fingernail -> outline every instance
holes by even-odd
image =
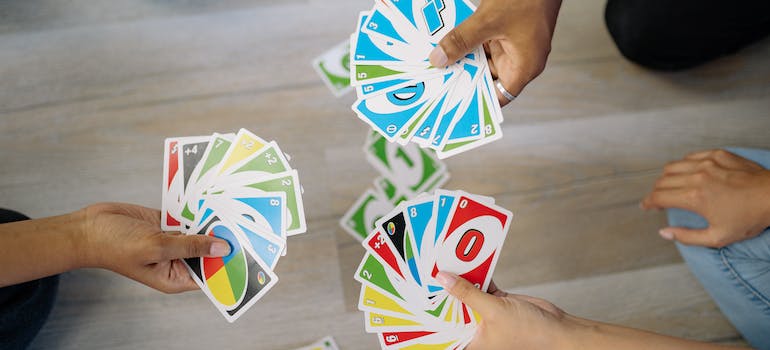
[[[667,240],[672,240],[674,237],[673,233],[670,231],[663,229],[662,229],[659,231],[659,235],[663,238]]]
[[[456,284],[457,280],[458,277],[455,275],[443,272],[439,272],[436,276],[436,280],[446,289],[450,289]]]
[[[447,62],[447,57],[444,51],[440,45],[435,47],[432,51],[429,56],[429,59],[431,63],[434,67],[445,67]]]
[[[222,242],[215,242],[211,244],[210,249],[210,255],[213,256],[217,257],[226,256],[230,254],[230,248],[229,244]]]

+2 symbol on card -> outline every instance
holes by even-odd
[[[445,8],[444,0],[428,0],[422,10],[426,23],[428,29],[433,36],[435,34],[444,27],[444,22],[441,13]]]

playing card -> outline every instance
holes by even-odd
[[[338,98],[351,90],[350,81],[350,42],[346,40],[331,48],[312,61],[312,65],[330,91]]]
[[[245,312],[270,289],[277,283],[278,277],[261,261],[244,248],[233,232],[233,230],[216,216],[212,215],[201,225],[195,228],[192,234],[208,235],[226,240],[231,245],[231,252],[228,256],[215,258],[197,258],[183,259],[194,280],[229,322],[233,322]]]
[[[291,168],[285,155],[276,142],[267,142],[244,128],[236,134],[215,134],[211,136],[167,138],[164,143],[161,230],[178,230],[184,233],[216,236],[229,242],[232,250],[228,256],[217,258],[192,258],[184,260],[193,279],[228,321],[233,322],[277,283],[277,277],[273,271],[278,261],[287,251],[287,236],[305,231],[305,217],[297,171]]]
[[[266,192],[283,192],[286,194],[287,222],[287,235],[289,236],[306,232],[306,223],[301,193],[301,187],[296,169],[289,171],[256,178],[247,177],[241,177],[237,173],[230,176],[225,176],[215,181],[212,185],[212,192],[216,193],[220,191],[231,191],[236,188],[251,188]]]
[[[377,334],[382,349],[460,349],[470,342],[481,320],[480,315],[442,289],[434,280],[437,271],[453,272],[486,291],[513,214],[495,204],[493,198],[475,195],[460,191],[449,191],[437,189],[434,195],[424,194],[415,199],[404,202],[377,221],[375,230],[361,243],[367,251],[354,277],[362,284],[358,307],[364,314],[365,331]]]
[[[498,206],[482,203],[466,195],[462,195],[456,200],[457,204],[452,209],[451,219],[444,227],[437,243],[441,247],[435,256],[434,271],[444,271],[454,273],[468,280],[482,290],[486,292],[491,278],[491,272],[494,268],[507,233],[512,213]]]
[[[167,138],[164,142],[164,157],[161,210],[161,229],[165,231],[180,230],[182,227],[178,210],[182,195],[184,191],[182,183],[182,174],[179,167],[180,162],[179,157],[179,138]]]
[[[475,6],[467,0],[449,0],[411,1],[383,0],[376,2],[370,11],[361,12],[356,30],[351,36],[351,85],[356,87],[357,99],[352,108],[358,117],[391,142],[407,145],[410,141],[437,150],[440,158],[452,156],[494,141],[501,137],[499,124],[503,121],[496,95],[489,93],[494,82],[491,78],[485,78],[489,71],[486,56],[480,46],[463,58],[447,67],[431,67],[428,61],[429,54],[443,37],[473,13]]]
[[[229,134],[223,135],[216,133],[209,138],[206,148],[191,173],[185,188],[184,194],[181,201],[182,209],[181,216],[189,221],[194,219],[197,206],[203,186],[209,182],[216,175],[215,170],[230,147],[234,134]]]
[[[374,180],[374,187],[378,194],[385,198],[391,203],[395,206],[402,202],[414,195],[409,192],[403,193],[404,191],[391,180],[384,176],[380,176]]]
[[[369,143],[365,147],[364,151],[368,160],[375,168],[394,182],[401,188],[405,188],[409,194],[419,193],[429,191],[430,185],[434,184],[436,179],[446,173],[446,166],[437,159],[432,152],[413,145],[407,145],[403,146],[389,142],[379,134]]]
[[[216,171],[217,177],[227,172],[229,168],[237,164],[242,160],[257,152],[268,143],[268,142],[246,129],[240,129],[236,135],[231,146],[223,157]]]
[[[265,192],[255,191],[240,191],[236,193],[227,192],[215,195],[207,196],[204,207],[216,208],[217,212],[227,219],[222,219],[230,222],[235,231],[253,252],[273,270],[286,246],[286,209],[285,192]],[[204,217],[209,213],[203,213]]]
[[[391,211],[395,206],[388,200],[379,196],[376,192],[369,189],[360,196],[353,205],[340,219],[340,226],[348,233],[360,242],[364,240],[375,226],[375,222],[381,217]]]

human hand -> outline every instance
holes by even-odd
[[[82,230],[84,238],[80,251],[85,259],[83,266],[106,268],[166,293],[174,293],[198,289],[185,267],[180,259],[204,256],[224,256],[229,254],[230,246],[225,240],[203,235],[183,235],[179,233],[167,233],[160,230],[160,211],[136,205],[117,203],[100,203],[82,209],[85,218]]]
[[[574,318],[551,303],[542,299],[527,296],[510,294],[500,290],[492,282],[487,293],[481,291],[466,280],[455,275],[443,272],[439,272],[436,279],[449,293],[463,302],[480,315],[481,319],[473,340],[467,348],[471,350],[478,349],[488,350],[503,349],[560,349],[565,342],[567,331]]]
[[[712,150],[690,154],[682,160],[669,163],[664,167],[663,174],[657,181],[653,190],[641,201],[641,207],[647,210],[651,209],[678,208],[692,211],[704,217],[709,222],[709,227],[704,229],[691,229],[679,227],[666,227],[660,230],[660,235],[667,239],[674,239],[685,244],[713,247],[722,247],[757,235],[770,225],[770,171],[751,161],[724,150]]]
[[[528,83],[544,71],[547,57],[551,49],[551,42],[558,13],[562,0],[482,0],[475,13],[447,34],[430,54],[430,63],[436,67],[444,67],[458,60],[480,45],[484,45],[492,76],[502,84],[506,91],[516,97]],[[498,89],[497,93],[501,106],[507,105],[510,101]]]

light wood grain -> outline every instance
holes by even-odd
[[[36,349],[115,349],[160,348],[292,349],[331,333],[345,350],[375,348],[375,337],[364,333],[362,315],[355,310],[359,286],[351,278],[364,250],[337,226],[337,220],[377,175],[361,153],[367,127],[350,112],[353,96],[334,99],[309,65],[312,58],[348,36],[360,11],[372,3],[322,0],[279,2],[231,0],[212,4],[196,1],[114,1],[109,6],[88,0],[0,3],[0,147],[0,206],[14,208],[35,217],[57,214],[107,199],[159,207],[162,139],[169,136],[195,135],[249,128],[265,138],[277,140],[299,171],[305,194],[309,234],[289,239],[289,255],[278,262],[279,285],[237,323],[228,325],[200,292],[166,296],[109,272],[94,270],[74,271],[63,276],[60,296],[50,320],[32,347]],[[677,335],[709,340],[734,339],[736,335],[683,266],[675,248],[654,233],[666,221],[663,213],[643,213],[636,204],[651,186],[663,164],[692,151],[729,145],[769,148],[770,48],[767,41],[692,71],[662,74],[647,71],[622,59],[603,26],[603,0],[564,1],[548,67],[505,112],[504,139],[447,161],[453,178],[447,186],[491,196],[516,215],[495,275],[499,286],[549,298],[576,314]]]

